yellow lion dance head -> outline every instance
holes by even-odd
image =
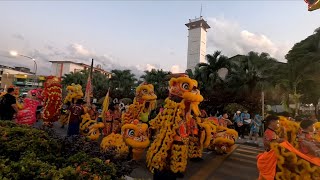
[[[151,84],[145,83],[145,82],[141,84],[136,88],[135,98],[134,101],[137,102],[144,103],[146,109],[151,110],[155,109],[156,105],[156,103],[157,97],[154,91],[154,86]]]
[[[80,125],[80,129],[81,133],[82,134],[88,138],[88,139],[93,140],[98,140],[101,134],[100,131],[100,129],[104,128],[104,124],[102,123],[98,123],[94,120],[92,120],[91,121],[90,116],[87,112],[86,114],[82,116],[82,121]]]
[[[64,103],[71,102],[73,101],[71,100],[74,100],[81,99],[83,96],[84,95],[82,91],[82,87],[81,85],[72,83],[71,85],[66,88],[68,92],[68,93],[64,101]]]
[[[121,131],[125,142],[128,146],[132,147],[133,157],[134,160],[138,160],[142,158],[141,157],[145,149],[149,146],[150,142],[148,136],[148,125],[144,123],[140,123],[139,120],[135,120],[130,124],[126,124],[122,126],[122,131]]]
[[[198,89],[198,82],[195,80],[190,78],[186,75],[176,78],[172,78],[169,82],[169,91],[170,97],[177,97],[187,103],[190,103],[191,108],[193,111],[197,116],[201,114],[198,105],[203,101],[203,97]]]
[[[124,141],[123,137],[121,134],[117,134],[111,133],[111,134],[104,138],[103,139],[100,145],[100,147],[103,152],[107,152],[114,151],[114,154],[115,158],[125,158],[128,156],[129,152],[129,148]]]

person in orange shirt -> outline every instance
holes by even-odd
[[[277,135],[276,131],[279,127],[280,126],[279,121],[279,117],[271,115],[269,116],[267,116],[265,120],[267,123],[267,128],[264,134],[264,138],[263,140],[265,151],[270,151],[270,145],[272,142],[276,142],[280,143],[284,141],[284,140]]]

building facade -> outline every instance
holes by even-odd
[[[63,77],[66,74],[68,74],[72,72],[74,73],[77,72],[84,70],[89,70],[91,66],[83,63],[78,63],[70,61],[49,61],[52,63],[51,68],[51,75],[59,77]],[[111,77],[111,73],[106,71],[102,69],[100,65],[96,66],[93,70],[95,72],[99,72],[109,77]]]
[[[45,76],[36,76],[30,72],[30,69],[23,67],[11,67],[0,65],[0,86],[3,90],[13,85],[16,86],[20,87],[20,92],[26,92],[36,87],[42,87],[45,80]]]
[[[206,55],[207,31],[210,27],[205,20],[201,16],[200,18],[190,19],[189,18],[189,23],[185,24],[188,28],[188,44],[187,65],[187,69],[195,70],[194,69],[198,63],[205,63],[206,61]]]

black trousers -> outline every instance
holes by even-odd
[[[13,120],[13,115],[15,114],[8,112],[1,112],[0,115],[0,120]]]
[[[238,135],[239,137],[244,138],[244,135],[245,125],[242,125],[240,128],[235,122],[234,126],[235,124],[235,129],[238,133]]]

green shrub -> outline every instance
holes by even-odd
[[[101,179],[118,179],[131,173],[132,167],[127,159],[114,160],[112,154],[105,153],[101,153],[99,145],[97,142],[87,141],[82,136],[76,136],[64,138],[59,136],[51,129],[46,129],[42,130],[22,125],[18,125],[9,121],[0,121],[0,179],[22,179],[26,180],[31,179]]]

